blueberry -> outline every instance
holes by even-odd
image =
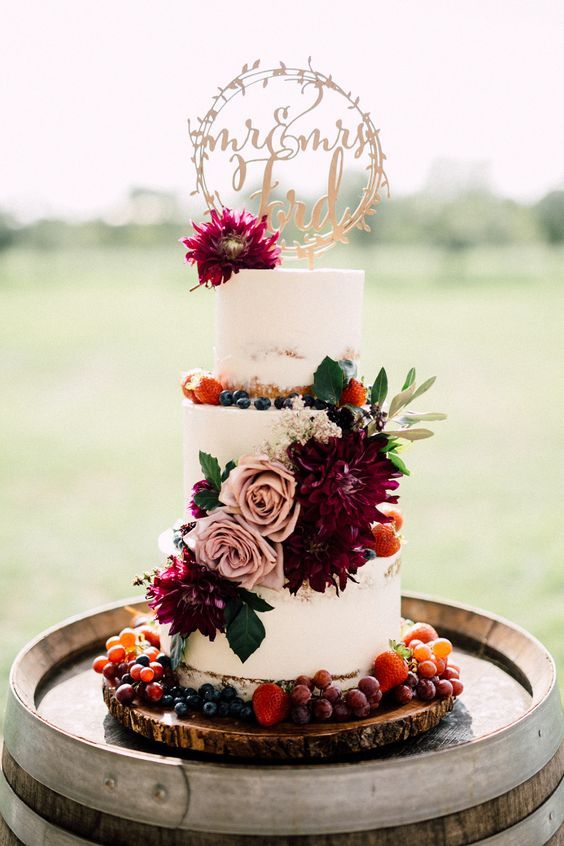
[[[172,696],[165,694],[162,698],[160,702],[162,708],[169,710],[174,707],[174,700]]]
[[[197,691],[193,688],[191,687],[183,687],[182,689],[182,693],[183,697],[187,699],[189,697],[193,695],[197,695]]]
[[[148,667],[150,663],[150,660],[148,656],[144,655],[139,655],[135,660],[137,664]]]
[[[283,408],[290,408],[290,410],[293,406],[293,402],[292,398],[288,397],[286,399],[285,397],[283,404]]]
[[[133,679],[129,673],[127,673],[122,676],[121,680],[121,684],[133,684],[134,680]]]
[[[271,400],[267,397],[260,397],[254,400],[254,405],[257,410],[264,410],[268,409],[271,405]]]
[[[235,688],[231,686],[225,686],[221,692],[221,697],[223,701],[232,702],[236,698],[237,694]]]
[[[277,396],[274,400],[274,404],[276,409],[282,409],[284,405],[285,400],[285,396]]]
[[[215,689],[210,692],[206,692],[204,696],[204,701],[208,701],[212,702],[217,703],[221,700],[221,692]]]
[[[226,701],[221,701],[218,705],[218,715],[221,717],[225,717],[229,715],[230,708],[230,704]]]
[[[249,408],[250,404],[250,399],[247,397],[240,397],[236,402],[237,407],[241,409],[245,409]]]
[[[187,716],[189,712],[188,705],[184,701],[180,701],[174,705],[174,709],[177,715],[182,718]]]
[[[316,398],[314,401],[314,405],[313,407],[318,410],[323,410],[327,408],[327,403],[324,401],[320,399]]]
[[[202,708],[204,714],[209,717],[213,717],[216,716],[218,710],[218,706],[216,702],[210,701],[204,702],[203,709]]]
[[[186,701],[184,697],[174,697],[173,699],[173,703],[176,708],[177,703],[178,704],[182,704],[182,703],[186,704]]]
[[[249,395],[247,391],[243,390],[238,390],[233,393],[233,403],[237,403],[239,399],[248,399]]]
[[[232,392],[228,390],[225,390],[220,393],[219,398],[220,404],[223,406],[229,406],[233,405],[234,400],[234,396]]]
[[[162,653],[157,656],[157,662],[160,663],[163,668],[167,668],[171,667],[171,660],[169,656],[163,653]]]
[[[182,688],[177,686],[173,686],[168,692],[173,698],[181,697],[182,695]]]
[[[229,705],[229,715],[233,717],[238,717],[240,716],[243,705],[241,702],[236,701],[232,701]]]
[[[242,708],[240,714],[240,718],[244,720],[251,720],[253,717],[253,710],[251,705],[247,703]]]
[[[376,558],[376,553],[373,549],[365,548],[364,551],[364,556],[366,561]]]
[[[288,394],[288,398],[292,399],[301,395],[297,392],[292,392]]]
[[[201,710],[203,702],[202,696],[195,694],[188,697],[186,701],[187,704],[190,709],[197,711]]]
[[[241,706],[241,707],[245,704],[242,698],[238,697],[236,697],[232,700],[232,704],[236,704]]]
[[[310,394],[305,394],[303,397],[304,404],[306,408],[310,408],[314,407],[315,402],[315,398]]]
[[[199,695],[203,698],[205,698],[207,692],[211,692],[215,689],[211,683],[203,683],[198,690]]]

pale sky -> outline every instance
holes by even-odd
[[[186,197],[192,187],[186,119],[203,113],[217,87],[228,81],[246,63],[260,57],[263,67],[281,60],[300,68],[312,54],[314,65],[357,93],[380,129],[392,191],[402,194],[423,186],[432,161],[438,158],[487,162],[494,189],[515,198],[534,199],[553,187],[564,187],[564,4],[559,0],[387,0],[358,0],[354,3],[287,0],[281,3],[210,0],[206,2],[129,0],[100,0],[88,4],[75,0],[19,0],[3,7],[0,41],[3,84],[0,93],[0,207],[27,217],[37,214],[90,215],[117,205],[132,184],[172,190]]]

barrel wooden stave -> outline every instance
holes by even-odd
[[[392,833],[405,804],[397,778],[404,772],[399,765],[405,766],[414,784],[429,784],[430,754],[413,754],[408,762],[402,758],[342,764],[261,769],[158,756],[85,741],[37,717],[36,704],[56,665],[86,650],[95,650],[111,632],[124,626],[129,618],[121,603],[55,629],[22,652],[14,667],[5,741],[11,756],[35,783],[79,807],[78,818],[90,813],[116,820],[126,828],[136,824],[160,830],[156,844],[248,843],[249,835],[260,836],[260,842],[276,844],[390,843],[394,841],[372,838]],[[544,772],[557,747],[562,730],[561,715],[550,659],[538,642],[517,628],[465,607],[448,605],[419,597],[406,597],[404,613],[430,621],[442,631],[458,631],[483,654],[499,651],[501,632],[514,641],[505,670],[511,673],[512,662],[522,661],[519,671],[529,683],[534,705],[523,719],[490,737],[443,750],[436,755],[438,770],[432,791],[424,790],[424,801],[406,809],[410,817],[404,821],[419,842],[422,824],[432,833],[428,842],[440,844],[436,818],[451,820],[454,838],[459,816],[472,813],[473,805],[492,802],[491,777],[509,803],[527,766],[527,782]],[[468,783],[466,796],[457,795],[452,783],[470,776],[483,764],[483,782]],[[517,754],[507,767],[509,750]],[[111,838],[92,842],[115,843]],[[121,816],[134,817],[126,823]],[[252,795],[255,802],[244,803]]]
[[[415,842],[420,846],[462,846],[493,841],[530,846],[547,840],[520,839],[496,841],[499,836],[516,838],[522,826],[522,837],[530,837],[532,831],[545,832],[548,838],[559,829],[558,803],[562,812],[562,801],[557,802],[556,790],[563,792],[562,775],[564,764],[564,746],[540,772],[510,792],[481,805],[436,819],[368,831],[331,834],[280,836],[260,836],[260,846],[396,846],[401,843]],[[3,772],[10,791],[48,826],[55,826],[70,835],[101,846],[166,846],[249,846],[248,835],[208,833],[164,828],[127,820],[100,812],[71,801],[33,780],[4,749]],[[552,796],[556,807],[548,806]],[[34,831],[28,824],[26,831]],[[541,817],[544,806],[547,812]]]

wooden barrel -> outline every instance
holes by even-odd
[[[249,842],[271,846],[387,846],[413,842],[421,846],[462,846],[466,844],[501,844],[527,846],[561,842],[564,800],[562,735],[563,723],[553,661],[542,645],[523,630],[506,621],[474,609],[414,595],[404,596],[404,615],[428,621],[453,640],[462,666],[466,691],[440,725],[424,736],[356,758],[319,763],[274,764],[245,760],[215,760],[153,744],[127,731],[106,712],[98,679],[88,666],[107,637],[127,624],[130,618],[122,602],[73,619],[39,636],[22,651],[14,663],[11,675],[0,783],[0,844],[105,844],[113,846],[248,846]]]

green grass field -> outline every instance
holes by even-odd
[[[1,500],[2,649],[0,656],[0,714],[9,666],[18,649],[36,633],[68,616],[133,593],[132,576],[157,563],[156,535],[179,515],[182,509],[179,370],[211,363],[211,291],[186,292],[194,280],[174,244],[168,249],[40,252],[11,251],[0,256],[2,421],[0,462]],[[564,302],[564,254],[538,247],[483,251],[450,257],[430,250],[383,248],[356,254],[343,248],[325,261],[368,268],[363,360],[367,379],[384,363],[398,386],[408,368],[415,364],[421,377],[437,374],[437,385],[424,401],[429,410],[448,411],[449,421],[436,424],[437,436],[404,453],[413,475],[402,483],[402,500],[409,543],[404,554],[403,587],[473,604],[506,616],[530,629],[564,662],[564,627],[562,604],[564,543],[558,517],[562,493],[562,379],[558,369],[563,347],[560,316]],[[261,315],[248,314],[248,332]]]

